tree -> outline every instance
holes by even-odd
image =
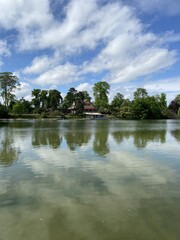
[[[156,99],[159,105],[160,109],[160,111],[162,115],[164,118],[168,118],[168,113],[167,104],[166,95],[165,93],[161,93],[159,96],[159,94],[155,96]]]
[[[111,112],[115,113],[115,114],[119,112],[121,106],[124,100],[124,96],[122,94],[118,93],[114,96],[114,97],[111,103]]]
[[[41,90],[40,95],[40,102],[42,110],[43,111],[45,111],[46,107],[47,109],[48,103],[48,91],[46,90]]]
[[[12,112],[15,114],[27,114],[31,113],[32,109],[31,104],[28,100],[26,100],[23,98],[22,98],[18,101],[16,101],[12,108]]]
[[[99,82],[95,84],[94,85],[93,89],[93,93],[95,100],[95,105],[99,110],[101,112],[107,112],[108,110],[108,96],[110,88],[110,85],[106,82]]]
[[[7,108],[9,106],[10,102],[14,100],[15,98],[15,94],[14,96],[13,91],[19,87],[20,85],[18,81],[18,77],[13,74],[14,73],[8,72],[3,72],[1,73],[0,74],[0,83],[1,95],[4,102],[5,107]]]
[[[178,94],[177,96],[176,94],[175,100],[180,106],[180,94]]]
[[[6,107],[0,103],[0,118],[3,118],[8,117],[8,112]]]
[[[177,114],[180,107],[180,94],[178,94],[175,98],[175,99],[170,102],[172,103],[170,103],[168,108],[174,113]]]
[[[84,95],[84,100],[92,101],[91,100],[91,98],[88,92],[86,91],[82,91],[83,97]]]
[[[134,98],[135,100],[138,99],[146,98],[148,95],[147,91],[145,90],[147,89],[141,88],[137,88],[137,89],[134,93]]]
[[[64,111],[65,111],[70,107],[71,107],[75,100],[75,95],[77,92],[78,91],[74,88],[70,88],[67,93],[67,94],[64,99],[63,106]]]
[[[118,114],[118,117],[124,119],[132,119],[132,110],[130,105],[122,105],[120,108],[120,110]]]
[[[157,98],[158,97],[152,96],[148,96],[144,98],[138,98],[133,101],[132,106],[132,117],[135,119],[158,119],[163,118],[162,109],[162,107]]]
[[[82,114],[84,110],[84,100],[85,100],[83,92],[80,91],[76,93],[75,96],[75,104],[76,114]]]
[[[166,95],[165,93],[161,93],[159,97],[159,100],[160,104],[163,108],[167,108],[167,104]]]
[[[179,118],[180,116],[180,107],[179,107],[177,115],[178,115]]]
[[[34,106],[34,111],[35,113],[39,113],[41,101],[41,89],[33,89],[33,92],[32,90],[31,94],[33,98],[32,99],[32,103]]]
[[[63,99],[60,92],[58,90],[54,89],[53,90],[49,90],[48,103],[48,107],[52,109],[52,110],[56,110],[60,107],[60,103],[61,103]]]

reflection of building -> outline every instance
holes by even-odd
[[[83,105],[84,112],[95,112],[96,111],[96,107],[92,104],[90,100],[84,100],[84,107]],[[73,114],[75,114],[77,110],[77,108],[75,102],[71,103],[73,104],[67,109]]]

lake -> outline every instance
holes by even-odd
[[[180,240],[180,120],[129,121],[101,120],[97,121],[87,120],[59,120],[55,121],[49,120],[12,120],[7,121],[0,121],[0,240],[122,240]]]

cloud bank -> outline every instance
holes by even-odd
[[[24,0],[20,1],[16,0],[2,0],[1,8],[0,23],[1,29],[14,35],[15,41],[11,44],[11,48],[15,49],[20,54],[33,53],[34,59],[21,70],[21,74],[30,79],[35,84],[45,87],[52,85],[58,86],[77,82],[82,83],[83,79],[87,82],[86,75],[92,85],[91,76],[102,75],[102,79],[110,83],[116,85],[125,82],[130,82],[139,78],[151,75],[170,68],[177,61],[178,51],[168,48],[168,42],[179,41],[179,35],[172,32],[167,36],[167,32],[158,35],[150,31],[137,15],[135,9],[121,1],[111,1],[85,0],[57,1],[39,0],[38,2],[34,0],[28,2]],[[144,11],[158,11],[158,7],[162,1],[160,0],[154,0],[150,2],[138,0],[133,1]],[[7,55],[10,53],[4,38],[0,42],[0,55]],[[178,12],[177,1],[174,0],[171,5],[174,13]],[[167,3],[163,3],[161,6],[167,10]],[[37,54],[39,51],[44,53]]]

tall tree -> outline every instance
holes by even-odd
[[[18,88],[20,86],[19,82],[18,77],[13,74],[14,73],[8,72],[1,72],[0,75],[0,82],[1,96],[4,102],[5,107],[7,107],[11,104],[9,103],[15,99],[14,90]]]
[[[74,88],[70,88],[67,93],[67,94],[64,99],[63,106],[63,108],[67,110],[68,108],[72,106],[72,105],[75,101],[75,96],[77,92],[78,91]]]
[[[32,103],[34,106],[34,112],[37,113],[39,112],[41,103],[41,89],[33,89],[33,92],[32,90],[31,94],[33,98],[32,99]]]
[[[168,108],[173,112],[176,114],[178,113],[180,106],[180,94],[178,94],[175,98],[175,99],[170,102],[172,103],[170,103]]]
[[[117,114],[115,113],[119,112],[121,106],[124,101],[124,97],[123,94],[119,93],[117,93],[114,97],[111,103],[111,112]]]
[[[110,85],[106,82],[99,82],[95,84],[94,85],[93,89],[93,93],[95,100],[95,105],[99,110],[100,112],[104,112],[108,111],[108,96],[110,88]]]
[[[135,100],[138,99],[146,98],[148,95],[147,91],[145,90],[147,89],[141,88],[137,88],[137,89],[134,93],[134,98]]]
[[[48,90],[41,90],[40,95],[40,97],[41,107],[43,111],[47,108],[48,104]]]
[[[82,114],[84,110],[84,100],[85,100],[83,92],[80,91],[76,93],[75,96],[75,105],[76,113],[78,114]]]
[[[91,100],[91,98],[88,92],[86,91],[82,91],[83,97],[84,95],[84,100],[92,101]]]
[[[32,112],[31,102],[28,102],[30,101],[23,99],[25,98],[21,98],[21,99],[15,102],[12,108],[12,112],[15,114],[28,114]]]
[[[61,103],[63,99],[60,92],[58,90],[54,89],[53,90],[49,90],[48,103],[48,107],[52,109],[52,110],[56,110],[60,107],[60,103]]]

